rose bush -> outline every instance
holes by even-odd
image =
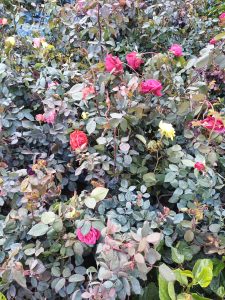
[[[224,280],[225,276],[224,261],[225,246],[224,231],[224,180],[225,176],[224,111],[225,66],[223,8],[220,4],[214,8],[209,1],[123,1],[66,1],[16,1],[12,4],[4,0],[0,5],[0,60],[0,139],[0,289],[3,299],[73,299],[158,299],[162,300],[185,299],[221,299],[225,297]]]

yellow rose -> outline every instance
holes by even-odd
[[[82,119],[84,120],[88,119],[89,115],[89,113],[87,112],[83,112],[81,115]]]
[[[16,42],[15,38],[13,37],[9,37],[5,39],[5,46],[9,48],[11,48],[15,46]]]
[[[165,136],[167,138],[171,138],[169,139],[173,140],[175,136],[175,131],[172,125],[173,124],[167,123],[162,122],[164,121],[160,121],[159,126],[159,131],[162,137]]]

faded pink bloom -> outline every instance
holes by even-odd
[[[45,120],[45,118],[43,114],[37,114],[35,118],[38,122],[44,122]]]
[[[96,300],[104,299],[105,300],[114,300],[115,298],[116,292],[115,288],[106,289],[108,288],[106,288],[101,284],[97,285],[93,286],[95,287],[89,287],[88,291],[84,292],[81,296],[83,299]]]
[[[33,40],[33,44],[34,48],[40,48],[42,43],[45,42],[45,38],[41,37],[39,38],[34,38]]]
[[[0,25],[2,25],[3,26],[8,24],[8,20],[5,18],[0,18]]]
[[[58,86],[60,84],[56,81],[51,81],[53,82],[48,83],[48,89],[49,89],[55,86]]]
[[[55,110],[50,111],[49,113],[45,113],[44,116],[44,122],[48,123],[49,124],[54,124],[55,120],[57,115]]]
[[[174,44],[170,47],[169,51],[174,54],[174,56],[178,57],[182,56],[182,46],[178,44]]]
[[[91,227],[90,231],[85,235],[83,235],[80,228],[77,229],[76,233],[79,240],[84,243],[88,245],[92,245],[96,244],[97,240],[99,239],[101,234],[99,230],[98,230],[93,227]]]
[[[136,52],[132,52],[126,55],[126,59],[128,64],[132,69],[137,70],[144,61],[140,58],[138,57],[138,53]]]
[[[106,57],[105,62],[105,68],[107,72],[112,72],[112,74],[117,75],[122,74],[123,72],[123,66],[121,60],[116,56],[112,56],[112,54],[108,54]]]
[[[87,97],[91,94],[95,94],[95,89],[93,85],[89,85],[91,86],[85,87],[82,91],[82,100],[86,100]]]
[[[225,21],[225,12],[223,12],[219,17],[219,19],[221,22]]]
[[[119,231],[120,230],[120,226],[119,226],[116,224],[112,223],[110,219],[108,219],[107,224],[107,234],[110,235],[115,233]]]
[[[217,41],[215,38],[212,38],[209,42],[209,44],[214,45],[218,42]]]
[[[149,79],[151,80],[148,80],[141,82],[140,88],[140,92],[143,94],[147,94],[149,93],[153,94],[157,96],[162,96],[161,89],[162,91],[162,86],[160,82],[159,81],[154,79]]]

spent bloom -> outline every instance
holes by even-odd
[[[87,136],[83,131],[75,130],[74,132],[70,134],[70,145],[73,151],[74,150],[79,149],[84,147],[88,144],[88,140]]]
[[[152,79],[151,79],[141,82],[140,88],[140,92],[143,94],[147,94],[149,93],[153,94],[157,96],[162,96],[161,89],[162,91],[162,86],[160,82],[158,80]]]
[[[55,120],[57,115],[55,110],[54,110],[50,111],[51,112],[45,114],[44,117],[44,122],[48,123],[49,124],[54,124]]]
[[[77,229],[76,233],[79,240],[84,243],[88,245],[92,245],[96,244],[97,240],[99,239],[101,234],[100,231],[92,227],[91,227],[90,231],[85,235],[83,235],[80,228]]]
[[[198,170],[199,171],[204,171],[205,169],[205,165],[204,164],[200,162],[196,162],[194,166],[194,168]]]
[[[87,97],[92,94],[95,94],[95,87],[93,85],[89,85],[91,86],[85,87],[82,91],[82,100],[86,100]]]
[[[225,126],[223,120],[217,118],[213,116],[209,116],[204,119],[200,121],[200,125],[209,130],[212,131],[219,133],[224,133],[225,131]]]
[[[173,124],[162,122],[164,121],[160,121],[159,126],[159,131],[162,137],[165,136],[167,138],[171,138],[169,139],[173,140],[175,136],[175,130],[172,125]]]
[[[137,70],[144,61],[139,57],[138,58],[138,53],[136,52],[132,52],[126,55],[126,59],[128,64],[132,69]]]
[[[169,51],[174,54],[174,56],[178,57],[182,56],[183,52],[182,54],[182,46],[178,44],[174,44],[170,47]]]
[[[117,75],[122,74],[123,72],[123,65],[120,59],[116,56],[112,56],[112,54],[108,54],[106,57],[105,62],[105,68],[107,72],[112,72],[112,74]]]

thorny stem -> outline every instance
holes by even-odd
[[[101,43],[102,41],[102,29],[100,19],[100,3],[98,3],[97,14],[98,25],[99,31],[99,42],[101,49],[101,53],[103,59],[103,48]]]
[[[117,130],[115,127],[114,132],[114,176],[116,171],[116,165],[117,153],[117,149],[116,138]]]

